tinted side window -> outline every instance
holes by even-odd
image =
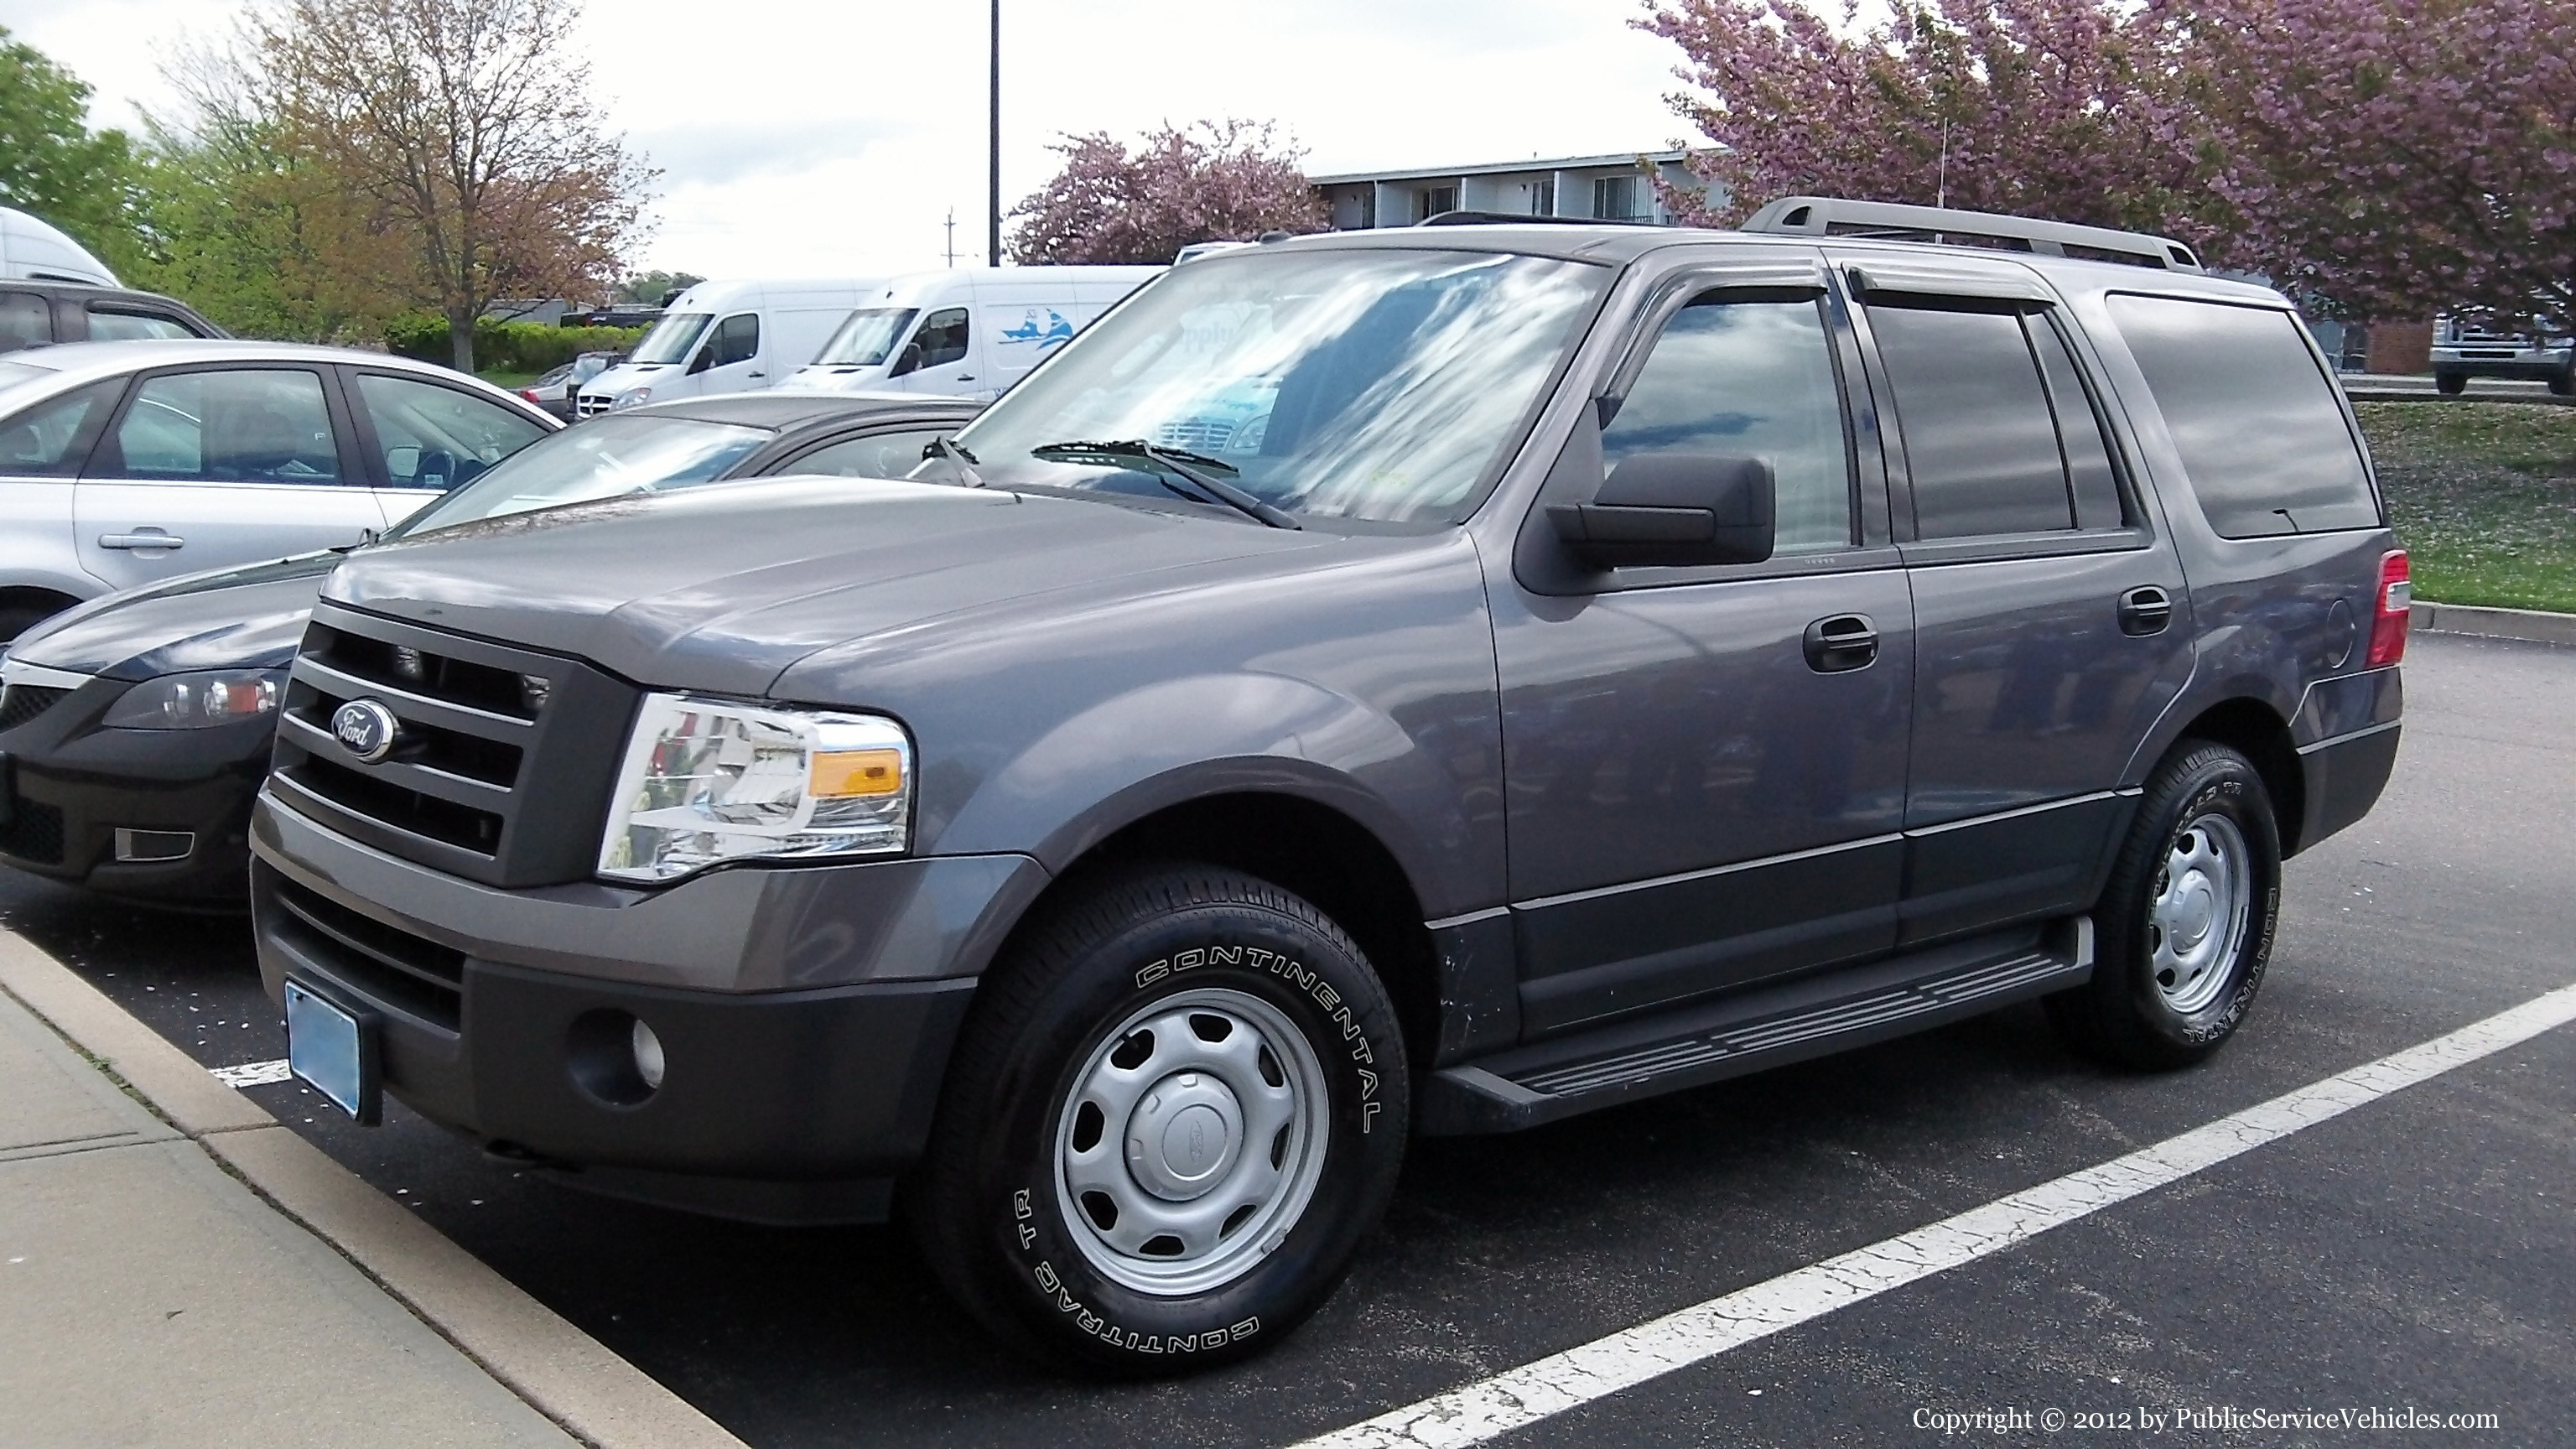
[[[88,448],[123,389],[122,379],[96,384],[35,406],[0,424],[0,473],[24,476],[76,476]]]
[[[0,292],[0,352],[47,345],[53,341],[50,305],[44,297],[21,292]]]
[[[726,317],[719,325],[709,345],[711,367],[752,360],[759,352],[760,320],[756,313],[744,313]]]
[[[2013,312],[1874,305],[1869,317],[1890,377],[1912,485],[1917,535],[1926,540],[2071,529],[2074,515],[2054,420],[2022,318]]]
[[[923,462],[925,447],[935,439],[955,432],[955,427],[902,430],[835,442],[800,456],[780,471],[790,473],[902,479]]]
[[[114,433],[124,477],[144,479],[188,479],[264,483],[332,483],[340,480],[337,450],[319,375],[303,370],[267,369],[168,375],[144,381]]]
[[[198,335],[172,317],[149,314],[106,310],[93,307],[88,312],[89,339],[94,341],[187,339]]]
[[[1637,453],[1670,452],[1760,457],[1771,465],[1775,480],[1778,554],[1847,548],[1852,542],[1851,479],[1840,392],[1819,301],[1725,301],[1720,295],[1685,306],[1668,322],[1623,403],[1603,433],[1605,466]]]
[[[961,360],[967,355],[969,336],[967,311],[960,307],[933,312],[924,321],[916,338],[922,354],[917,366],[925,368]]]
[[[390,478],[395,485],[443,488],[466,481],[547,431],[541,425],[501,405],[435,384],[363,373],[357,378],[359,397],[368,414]]]
[[[2355,439],[2293,316],[2276,310],[2177,299],[2116,295],[2108,299],[2112,315],[2166,423],[2203,513],[2221,536],[2240,538],[2376,526],[2382,521]]]
[[[2101,420],[2083,384],[2078,367],[2056,325],[2046,318],[2030,317],[2024,322],[2041,362],[2069,476],[2078,528],[2119,528],[2125,521],[2123,504]]]

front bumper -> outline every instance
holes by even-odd
[[[2490,377],[2531,380],[2546,380],[2569,376],[2576,360],[2567,349],[2517,348],[2506,346],[2453,345],[2445,344],[2434,347],[2431,360],[2435,373],[2466,377]]]
[[[1028,857],[951,857],[788,868],[724,868],[651,893],[590,886],[509,891],[480,886],[376,851],[262,798],[253,825],[252,907],[264,985],[275,998],[289,975],[374,1022],[384,1091],[424,1115],[507,1155],[565,1170],[572,1183],[698,1210],[768,1221],[862,1220],[883,1215],[889,1185],[923,1150],[950,1049],[984,964],[1046,877]],[[646,1023],[661,1041],[668,1070],[659,1088],[634,1101],[600,1089],[600,1053],[622,1051],[629,1018]]]
[[[25,871],[107,892],[187,906],[240,908],[246,893],[248,828],[254,799],[267,769],[274,739],[272,722],[261,718],[199,730],[135,730],[94,728],[97,714],[130,687],[125,681],[93,680],[38,716],[0,735],[0,753],[7,757],[7,813],[0,830],[0,861]],[[119,830],[145,833],[128,837],[129,852],[166,859],[119,860]]]

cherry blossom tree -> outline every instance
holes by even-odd
[[[1051,147],[1065,158],[1057,176],[1013,209],[1012,258],[1023,263],[1168,263],[1180,248],[1198,241],[1252,239],[1269,230],[1316,231],[1327,225],[1323,205],[1301,172],[1302,150],[1278,135],[1273,124],[1230,119],[1148,132],[1133,152],[1108,134],[1068,135]]]
[[[2213,158],[2208,187],[2243,237],[2232,255],[2295,291],[2316,295],[2351,317],[2393,319],[2464,307],[2549,316],[2558,330],[2576,329],[2576,7],[2565,0],[2158,0],[2143,19],[2166,30],[2169,50],[2193,57],[2168,120],[2171,135],[2190,138]]]

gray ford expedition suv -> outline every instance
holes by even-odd
[[[2274,293],[2210,279],[2172,242],[2084,228],[1795,198],[1736,233],[1569,225],[1465,225],[1306,238],[1205,257],[1143,287],[898,483],[789,480],[534,511],[356,554],[330,580],[293,673],[253,840],[259,954],[300,1074],[364,1120],[387,1093],[480,1143],[600,1190],[767,1221],[867,1220],[902,1205],[939,1275],[993,1329],[1055,1360],[1124,1372],[1203,1366],[1268,1345],[1319,1305],[1383,1209],[1412,1134],[1503,1132],[1909,1032],[2035,996],[2084,1050],[2141,1069],[2203,1059],[2246,1019],[2272,947],[2283,859],[2363,815],[2395,756],[2408,588],[2351,414],[2296,316]],[[1853,235],[1858,229],[1986,238],[1982,249]]]

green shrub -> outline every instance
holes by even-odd
[[[566,363],[584,351],[629,351],[644,334],[643,328],[567,328],[528,322],[504,322],[486,319],[477,323],[475,335],[475,361],[479,370],[539,374]],[[433,314],[410,313],[387,322],[383,337],[389,352],[439,364],[452,362],[452,348],[446,320]]]

